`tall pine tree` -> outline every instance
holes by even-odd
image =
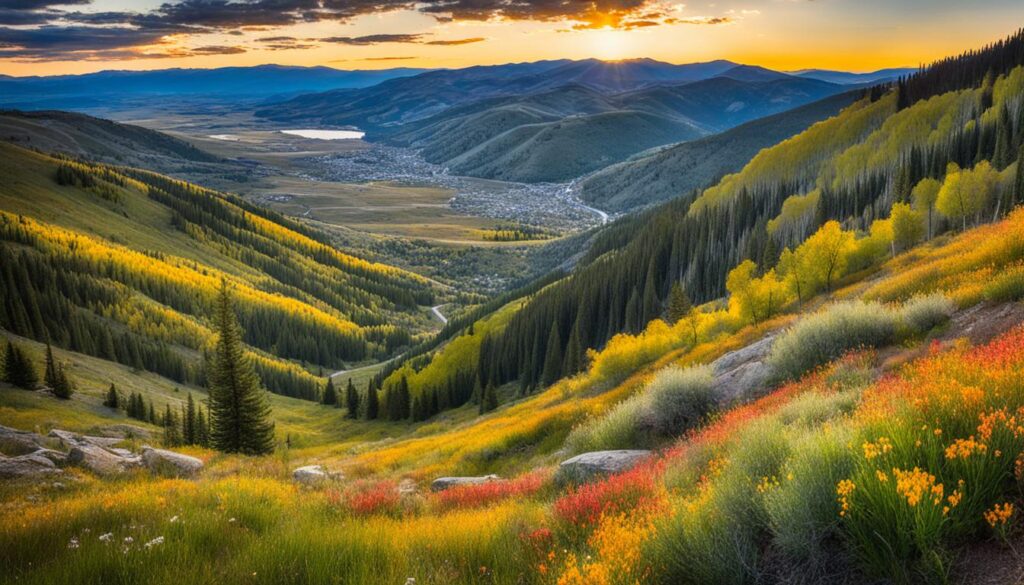
[[[270,408],[263,389],[242,344],[242,336],[235,312],[233,299],[227,281],[222,281],[218,299],[215,320],[219,335],[208,372],[211,445],[220,451],[253,455],[267,454],[274,450],[274,425],[270,418]]]
[[[321,404],[333,406],[338,403],[337,393],[333,384],[333,379],[329,376],[322,395]]]
[[[360,401],[360,398],[357,390],[351,378],[348,381],[346,389],[345,402],[347,410],[346,414],[347,418],[354,419],[358,417]]]

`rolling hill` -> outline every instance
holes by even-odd
[[[368,132],[429,117],[456,106],[490,98],[534,94],[573,84],[580,85],[602,93],[617,93],[660,85],[689,83],[710,78],[735,68],[736,64],[728,61],[675,65],[644,59],[611,62],[590,59],[580,61],[562,60],[433,71],[412,77],[387,81],[373,87],[354,91],[342,90],[301,96],[257,110],[256,115],[278,121],[301,121],[340,126],[357,126]]]
[[[426,70],[402,68],[377,71],[347,71],[324,67],[302,67],[271,65],[250,67],[227,67],[208,69],[170,69],[151,71],[104,71],[91,74],[38,77],[0,77],[0,107],[23,109],[67,109],[74,110],[115,107],[123,102],[158,97],[196,98],[227,101],[249,100],[344,88],[366,87],[391,79],[419,74]]]
[[[693,139],[730,128],[744,122],[798,106],[841,91],[843,86],[785,76],[767,81],[742,81],[723,76],[680,85],[660,86],[609,95],[576,83],[537,94],[489,99],[449,109],[435,116],[382,130],[370,135],[386,142],[420,149],[427,161],[443,165],[456,174],[522,182],[567,181],[616,162],[651,147]]]
[[[432,322],[423,307],[434,301],[435,287],[420,276],[385,265],[368,262],[335,249],[323,233],[235,198],[147,171],[84,163],[37,153],[1,143],[0,170],[6,179],[0,187],[0,250],[4,256],[3,328],[10,332],[161,374],[182,382],[198,383],[203,377],[202,353],[212,335],[209,327],[214,292],[225,280],[242,300],[240,318],[264,383],[275,392],[311,399],[319,397],[321,368],[338,369],[351,362],[387,358],[430,329]]]
[[[200,169],[215,163],[222,165],[225,161],[182,140],[157,131],[76,113],[60,111],[34,111],[0,110],[0,140],[24,147],[112,164],[140,167],[164,173],[180,172],[188,168]]]
[[[593,206],[612,212],[634,210],[673,198],[707,186],[723,175],[737,171],[759,151],[801,132],[811,125],[836,114],[857,99],[858,92],[847,92],[777,114],[754,120],[721,133],[639,154],[626,161],[605,168],[584,178],[580,183],[579,194],[582,199]]]

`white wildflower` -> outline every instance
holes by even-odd
[[[179,516],[175,515],[170,519],[170,523],[175,523],[179,520]]]
[[[111,541],[113,536],[113,534],[109,532],[99,536],[99,540],[106,543]]]
[[[164,536],[160,536],[155,538],[148,542],[143,545],[147,548],[151,548],[158,545],[163,544],[164,540]]]
[[[79,543],[78,538],[74,537],[72,537],[69,542],[68,544],[68,548],[71,549],[75,549],[79,548]]]
[[[124,539],[124,543],[129,544],[133,543],[134,541],[133,537],[129,536],[126,536]]]

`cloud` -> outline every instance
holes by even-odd
[[[423,44],[437,46],[454,46],[477,43],[486,41],[486,39],[482,37],[475,37],[471,38],[458,39],[446,40],[437,40],[426,42]]]
[[[202,55],[228,55],[245,53],[247,49],[237,46],[218,46],[204,46],[191,49],[187,51],[191,56]]]
[[[392,56],[390,57],[368,57],[359,60],[364,61],[389,61],[410,60],[415,59],[418,57],[410,56]]]
[[[420,34],[376,34],[356,37],[330,37],[318,39],[319,41],[327,43],[333,43],[362,46],[389,43],[419,43],[424,35]]]
[[[23,10],[38,10],[47,9],[53,6],[78,5],[85,5],[90,4],[92,0],[64,0],[60,1],[54,0],[0,0],[0,9]]]
[[[462,21],[530,21],[563,22],[575,30],[610,28],[628,30],[670,24],[723,24],[731,21],[729,17],[679,17],[680,6],[670,4],[671,0],[168,0],[147,11],[70,11],[54,7],[92,4],[91,0],[0,0],[0,58],[15,56],[26,58],[55,59],[63,52],[68,60],[100,52],[123,50],[144,54],[152,53],[152,47],[191,37],[213,34],[241,35],[243,31],[269,31],[296,24],[326,21],[348,22],[357,17],[403,10],[429,15],[439,22]],[[483,38],[429,40],[427,33],[378,34],[359,36],[338,36],[319,39],[285,39],[272,33],[258,41],[270,49],[311,48],[318,42],[362,46],[395,43],[453,46],[482,42]]]

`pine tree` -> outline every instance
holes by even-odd
[[[33,390],[38,386],[39,382],[38,374],[31,360],[21,347],[15,345],[9,341],[5,353],[3,380],[8,383],[15,386],[26,389]]]
[[[107,407],[115,409],[119,407],[119,398],[117,390],[114,384],[111,383],[104,400],[103,405]]]
[[[346,389],[346,399],[345,401],[347,410],[346,414],[347,418],[354,419],[358,417],[360,399],[359,394],[351,378],[350,377]]]
[[[674,324],[687,315],[692,308],[692,303],[685,290],[679,282],[675,282],[670,291],[668,307],[668,319],[670,324]]]
[[[207,421],[207,417],[201,406],[197,408],[196,425],[196,440],[198,444],[204,447],[209,447],[209,430]]]
[[[338,403],[337,394],[331,377],[329,377],[323,392],[321,402],[325,405],[335,406]]]
[[[571,375],[575,374],[581,370],[583,365],[583,353],[580,341],[580,337],[578,328],[574,327],[568,342],[565,353],[565,361],[563,367],[563,372],[567,375]]]
[[[183,420],[183,439],[185,443],[191,445],[198,444],[197,427],[197,416],[196,405],[190,391],[187,397],[187,403],[185,413]]]
[[[73,392],[72,384],[68,378],[62,365],[54,357],[51,345],[47,342],[45,360],[45,368],[44,381],[46,385],[56,397],[63,399],[69,399]]]
[[[224,452],[257,455],[271,453],[274,448],[274,425],[270,418],[270,408],[252,364],[245,352],[230,290],[226,281],[222,281],[215,319],[218,337],[209,372],[209,379],[211,442],[214,448]]]
[[[367,391],[366,401],[365,418],[368,420],[374,420],[378,418],[379,414],[379,397],[376,390],[371,382],[368,386]]]
[[[178,428],[178,422],[173,412],[169,403],[165,407],[165,411],[162,420],[162,425],[164,430],[163,435],[163,441],[166,446],[176,446],[181,443],[181,439]]]
[[[409,418],[411,407],[411,401],[410,390],[407,378],[403,375],[401,379],[395,395],[395,400],[396,404],[395,409],[396,415],[394,420],[403,420]]]
[[[563,358],[560,335],[558,329],[557,322],[553,322],[548,340],[547,349],[541,381],[544,386],[549,386],[561,378],[561,370],[563,362]]]
[[[497,408],[498,404],[496,390],[493,384],[489,384],[484,391],[483,394],[479,409],[479,414],[483,414],[492,411]]]
[[[155,425],[158,424],[157,414],[156,416],[154,404],[152,400],[149,401],[148,416],[148,422]],[[143,400],[140,394],[140,402]]]

